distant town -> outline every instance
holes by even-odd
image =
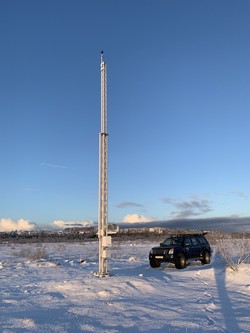
[[[93,240],[98,238],[98,226],[92,226],[90,227],[72,227],[66,228],[62,230],[52,231],[41,230],[23,231],[0,232],[0,243],[13,242],[21,243],[24,242],[52,242],[75,241]],[[166,235],[182,233],[195,232],[201,232],[201,230],[191,230],[177,229],[175,230],[164,227],[123,228],[116,224],[109,224],[108,229],[108,234],[115,238],[125,238],[129,239],[138,238],[143,238],[162,239]],[[209,238],[214,236],[219,231],[209,231],[208,234]],[[250,238],[250,233],[244,233],[245,237]],[[242,233],[236,233],[230,233],[236,237]]]
[[[20,241],[24,240],[37,241],[56,241],[92,239],[98,238],[98,226],[90,226],[88,227],[69,227],[62,230],[51,231],[43,230],[22,231],[0,232],[0,241],[7,240],[13,240]],[[166,228],[122,228],[116,224],[108,224],[108,234],[115,237],[119,236],[133,234],[131,235],[140,234],[154,233],[161,234],[166,233]]]

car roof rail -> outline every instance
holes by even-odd
[[[196,236],[205,235],[209,232],[207,231],[201,231],[201,232],[185,233],[171,234],[170,238],[171,237],[176,237],[191,236]]]

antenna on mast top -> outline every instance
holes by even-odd
[[[103,62],[103,55],[104,53],[102,49],[101,54],[101,62]]]

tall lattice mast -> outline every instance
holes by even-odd
[[[98,227],[99,249],[99,269],[98,276],[105,276],[109,275],[108,268],[108,264],[109,252],[108,248],[111,244],[111,238],[108,234],[108,144],[107,121],[107,81],[106,64],[103,59],[103,50],[101,53],[101,62],[100,66],[101,76],[101,131],[99,134],[99,194],[98,217]]]

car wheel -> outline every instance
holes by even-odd
[[[150,260],[150,265],[152,268],[156,268],[161,266],[161,263],[156,261]]]
[[[209,264],[211,260],[211,257],[209,252],[205,251],[206,252],[203,252],[201,263],[204,265],[205,264]]]
[[[186,258],[183,254],[179,254],[176,259],[175,262],[175,267],[178,269],[182,269],[186,267],[187,263]]]

